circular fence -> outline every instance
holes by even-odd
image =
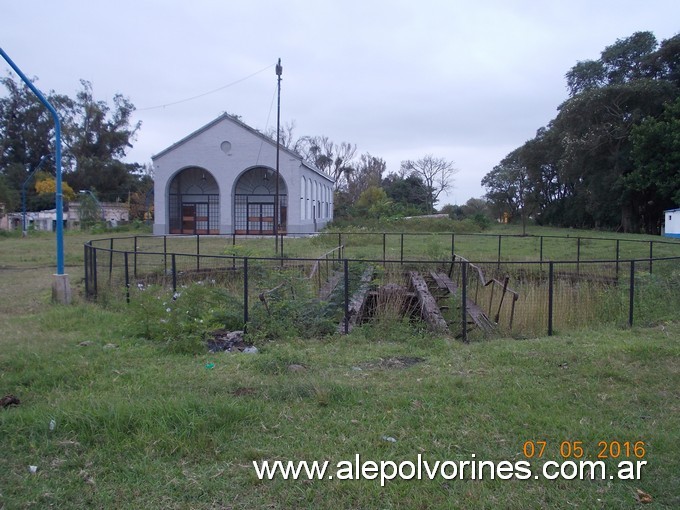
[[[175,294],[192,285],[218,287],[239,304],[241,326],[248,327],[264,317],[271,323],[277,320],[276,313],[290,314],[280,303],[293,301],[337,324],[336,330],[344,334],[363,323],[395,315],[467,341],[492,335],[526,337],[563,332],[599,325],[650,324],[675,318],[680,307],[680,242],[662,239],[609,238],[576,236],[532,236],[448,233],[389,233],[335,232],[281,237],[211,236],[133,236],[90,240],[85,246],[85,295],[91,299],[124,299],[132,305],[150,290]]]

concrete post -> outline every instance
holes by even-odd
[[[68,274],[55,274],[52,289],[52,299],[55,303],[69,305],[72,300],[72,292]]]

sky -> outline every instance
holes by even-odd
[[[38,77],[37,88],[75,97],[82,79],[92,82],[95,98],[111,103],[116,92],[128,97],[137,108],[133,120],[143,123],[126,160],[146,164],[154,155],[225,112],[239,115],[243,121],[262,132],[276,127],[276,60],[282,58],[281,124],[295,123],[294,137],[326,135],[333,141],[357,144],[357,154],[367,153],[385,159],[388,173],[399,171],[401,161],[431,155],[452,161],[458,170],[452,190],[437,205],[460,204],[485,193],[480,181],[504,156],[531,138],[556,115],[558,106],[568,97],[564,74],[579,61],[598,58],[605,47],[638,31],[652,31],[660,41],[680,33],[680,3],[676,0],[568,0],[539,1],[379,0],[250,0],[232,1],[120,0],[103,2],[90,0],[37,0],[25,2],[0,1],[0,46],[29,77]],[[0,60],[0,73],[11,74],[10,67]]]

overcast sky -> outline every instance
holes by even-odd
[[[660,42],[680,32],[680,4],[679,0],[459,1],[338,0],[237,1],[113,0],[39,0],[19,2],[4,0],[0,6],[0,45],[29,77],[37,76],[39,89],[75,96],[81,78],[92,82],[96,98],[110,103],[115,92],[128,96],[138,109],[134,117],[143,123],[128,160],[148,164],[150,157],[225,112],[240,115],[245,122],[262,131],[276,126],[274,63],[282,58],[281,124],[295,122],[295,135],[327,135],[332,141],[356,143],[359,153],[369,152],[386,160],[388,171],[398,171],[401,161],[431,154],[451,160],[459,170],[454,190],[438,204],[463,203],[469,198],[482,196],[481,178],[508,153],[525,142],[556,115],[556,108],[567,96],[564,74],[579,60],[596,59],[605,47],[638,31],[652,31]],[[177,104],[173,103],[222,88],[217,92]],[[5,76],[11,69],[0,59],[0,68]]]

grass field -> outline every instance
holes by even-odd
[[[26,239],[0,238],[0,318],[3,334],[0,344],[0,396],[14,394],[22,404],[0,410],[0,508],[184,508],[207,509],[258,508],[509,508],[639,508],[638,489],[653,497],[647,508],[679,508],[680,499],[680,321],[660,320],[644,328],[599,327],[549,338],[498,339],[465,345],[391,320],[359,327],[352,335],[258,343],[259,354],[172,353],[165,344],[134,336],[132,320],[140,315],[122,303],[93,304],[82,301],[82,244],[90,235],[66,235],[66,265],[74,288],[75,304],[61,307],[50,303],[54,246],[53,236],[37,235]],[[546,461],[561,461],[560,444],[579,445],[591,460],[600,452],[599,442],[644,442],[646,464],[640,480],[490,480],[391,480],[382,488],[378,480],[258,481],[252,462],[267,460],[343,460],[414,461],[419,454],[428,461],[488,460],[497,462],[526,460],[522,450],[526,441],[547,442],[543,457],[531,459],[535,474]],[[605,459],[608,470],[615,467],[624,457]]]

